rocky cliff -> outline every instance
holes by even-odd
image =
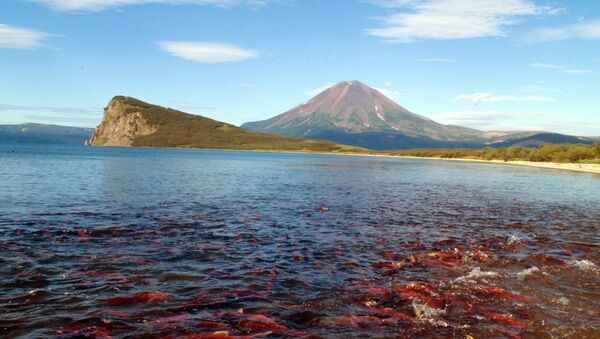
[[[117,96],[110,101],[104,112],[104,116],[101,124],[97,127],[92,136],[86,143],[87,145],[100,146],[133,146],[135,139],[142,136],[149,135],[156,132],[157,127],[150,124],[144,117],[142,111],[144,107],[134,105],[130,104],[131,98]]]

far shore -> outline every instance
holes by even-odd
[[[552,169],[572,171],[597,174],[600,174],[600,164],[567,163],[542,162],[522,161],[485,160],[481,159],[457,158],[425,157],[409,156],[405,156],[382,153],[362,153],[346,152],[342,151],[338,152],[296,151],[263,150],[250,150],[257,152],[295,153],[306,154],[346,155],[355,156],[391,157],[396,158],[431,160],[456,161],[465,162],[473,162],[495,164],[513,165],[534,167]]]
[[[570,163],[539,162],[525,161],[514,161],[490,160],[463,158],[422,157],[387,154],[383,151],[378,152],[373,150],[372,152],[367,151],[363,153],[343,151],[332,151],[328,152],[324,151],[286,150],[280,150],[268,149],[264,150],[258,149],[254,150],[232,149],[211,149],[179,147],[154,147],[144,146],[140,147],[122,146],[108,146],[111,147],[136,148],[153,148],[160,149],[162,148],[195,150],[218,150],[225,151],[260,152],[287,153],[312,154],[340,155],[361,156],[386,157],[414,159],[451,161],[470,162],[524,166],[580,172],[589,173],[600,174],[600,164]],[[93,147],[108,147],[106,146],[98,146],[94,145]]]
[[[587,173],[600,174],[600,164],[570,163],[539,162],[525,161],[514,161],[492,160],[461,158],[422,157],[412,156],[395,155],[382,153],[364,153],[342,152],[314,152],[310,151],[306,152],[300,151],[280,151],[287,153],[300,153],[338,155],[366,156],[381,157],[387,157],[413,159],[430,160],[455,161],[464,162],[472,162],[524,166],[562,170],[581,172]],[[271,152],[264,150],[256,150],[260,152]],[[281,152],[279,151],[271,151],[272,152]]]
[[[396,157],[415,159],[444,160],[454,161],[473,162],[488,163],[499,164],[514,165],[536,167],[543,168],[564,170],[589,173],[600,174],[600,164],[565,163],[542,162],[520,161],[487,160],[477,159],[453,158],[425,157],[403,156],[398,156]]]

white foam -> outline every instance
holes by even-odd
[[[448,323],[438,318],[446,314],[446,311],[443,309],[433,308],[426,305],[420,303],[415,300],[414,299],[412,303],[413,309],[417,319],[421,321],[427,322],[435,326],[448,327],[449,325]]]
[[[565,306],[569,305],[570,301],[565,297],[562,297],[551,300],[554,302]]]
[[[520,280],[524,279],[528,276],[534,273],[540,272],[539,268],[535,266],[532,267],[527,269],[525,269],[517,273],[517,278]]]
[[[457,282],[461,282],[466,280],[479,278],[482,277],[491,277],[496,276],[499,274],[497,272],[487,271],[481,271],[480,267],[475,267],[473,270],[466,275],[455,279],[454,281]]]
[[[446,314],[446,312],[444,309],[434,308],[428,306],[420,303],[415,300],[413,300],[412,304],[416,317],[423,320],[434,319]]]
[[[592,262],[588,260],[577,260],[572,262],[573,267],[574,267],[581,270],[587,271],[598,272],[600,269],[597,265]]]
[[[511,246],[520,244],[522,241],[519,237],[512,235],[508,238],[507,243],[510,247]]]

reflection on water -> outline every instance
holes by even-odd
[[[600,337],[600,231],[600,176],[512,166],[367,157],[178,150],[0,146],[0,336],[59,337],[230,337],[256,335],[271,337],[485,337]]]

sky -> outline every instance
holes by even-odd
[[[0,124],[33,122],[94,128],[101,122],[103,109],[114,95],[123,95],[238,125],[250,121],[263,120],[282,113],[309,99],[320,91],[340,81],[357,80],[376,88],[407,109],[440,122],[487,130],[540,130],[587,136],[600,136],[600,1],[579,0],[148,0],[1,0],[0,5]]]

